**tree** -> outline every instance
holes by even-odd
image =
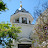
[[[4,4],[1,0],[0,3],[0,11],[4,10],[4,12],[7,8],[6,9],[6,4]]]
[[[15,27],[15,25],[9,26],[12,25],[8,23],[4,24],[6,23],[0,23],[0,44],[2,44],[2,46],[8,48],[13,48],[11,47],[15,45],[11,44],[13,43],[13,39],[16,40],[17,40],[18,34],[19,33],[21,32],[20,27]]]
[[[40,6],[42,7],[40,10],[39,6],[40,2],[38,5],[38,6],[35,7],[34,14],[34,19],[36,20],[38,17],[39,16],[43,13],[41,12],[44,12],[48,7],[48,2],[46,2]]]
[[[38,22],[38,24],[36,24],[36,26],[35,26],[35,30],[39,38],[39,44],[40,44],[40,46],[42,46],[42,48],[44,47],[44,48],[47,48],[48,45],[48,15],[47,14],[48,14],[48,6],[47,6],[48,5],[47,2],[43,5],[44,6],[44,9],[43,10],[46,9],[45,13],[42,13],[42,10],[37,10],[35,11],[36,13],[35,13],[37,15],[36,17],[38,17],[37,23]],[[44,17],[47,17],[44,19]],[[46,12],[47,14],[45,15]],[[39,16],[40,15],[40,16]],[[39,20],[39,21],[38,21]]]
[[[36,27],[35,29],[37,34],[39,38],[39,43],[42,44],[45,42],[47,42],[45,43],[47,46],[48,41],[47,43],[48,40],[48,22],[45,23],[42,19],[43,19],[42,17],[41,21],[44,22],[40,24],[36,24],[35,28]],[[47,17],[48,19],[48,16]]]

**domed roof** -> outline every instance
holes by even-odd
[[[20,8],[16,10],[14,14],[15,14],[19,12],[28,13],[30,12],[26,11],[23,7],[22,9],[22,1],[20,1],[21,5],[20,3]]]
[[[14,14],[18,13],[19,12],[30,13],[23,8],[19,8],[21,9],[17,9]]]

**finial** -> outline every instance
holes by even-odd
[[[20,6],[19,10],[23,9],[22,8],[22,1],[20,1]]]
[[[20,1],[20,6],[22,9],[22,1]]]
[[[22,3],[22,1],[19,2]]]

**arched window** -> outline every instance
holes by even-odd
[[[22,23],[28,24],[27,23],[27,18],[23,17],[22,18]]]

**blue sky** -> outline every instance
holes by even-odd
[[[20,1],[22,1],[22,4],[23,8],[27,10],[28,12],[29,10],[29,12],[33,17],[34,15],[34,11],[37,6],[40,8],[41,8],[41,5],[48,1],[48,0],[8,0],[3,0],[4,2],[5,4],[6,2],[6,5],[9,10],[8,10],[1,12],[0,13],[1,13],[0,16],[0,22],[4,21],[7,22],[7,21],[10,22],[10,18],[12,14],[13,15],[14,14],[16,10],[20,8]],[[39,2],[39,1],[40,1],[40,5]],[[34,20],[33,23],[35,22]]]

